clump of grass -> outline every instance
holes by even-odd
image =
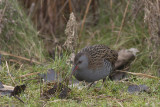
[[[32,24],[30,20],[25,14],[22,8],[23,7],[20,7],[17,1],[18,0],[4,0],[6,1],[1,1],[0,5],[1,9],[3,12],[3,16],[1,19],[1,23],[3,26],[1,29],[0,47],[1,51],[4,51],[13,54],[29,58],[34,58],[38,60],[39,61],[41,61],[45,59],[44,56],[44,49],[42,40],[39,39],[38,36],[39,35],[37,31]]]

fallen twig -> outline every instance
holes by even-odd
[[[160,80],[160,78],[156,77],[157,76],[152,76],[147,74],[139,73],[128,72],[128,71],[117,70],[115,71],[122,72],[134,75],[139,76],[143,76],[149,78],[157,79]]]
[[[115,101],[122,107],[124,107],[121,102],[120,102],[116,100]]]
[[[40,73],[41,72],[34,72],[36,73],[31,73],[20,76],[20,78],[23,78],[29,76],[36,75]]]
[[[10,62],[18,63],[17,64],[21,65],[23,64],[19,61],[12,59],[7,60]]]
[[[21,102],[24,103],[24,101],[17,96],[15,96],[17,95],[13,96]]]
[[[26,61],[31,62],[38,64],[42,64],[41,63],[33,59],[29,59],[24,57],[15,55],[2,51],[0,51],[0,54],[8,56],[10,56],[21,59]]]
[[[14,84],[15,85],[16,85],[13,78],[12,77],[10,73],[7,61],[6,62],[6,63],[8,74],[9,75],[11,79]]]
[[[64,100],[60,99],[56,99],[58,100],[54,100],[50,102],[67,102],[69,100],[62,99]]]

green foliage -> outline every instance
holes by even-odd
[[[2,1],[2,3],[0,3],[0,7],[2,10],[4,14],[3,13],[2,22],[3,28],[0,30],[2,30],[0,38],[0,47],[1,51],[3,51],[17,55],[23,56],[29,58],[34,58],[40,61],[44,60],[44,49],[42,41],[38,37],[38,33],[31,23],[29,18],[27,17],[22,9],[19,5],[17,1],[18,0],[5,0],[7,1]]]

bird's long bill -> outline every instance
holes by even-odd
[[[78,68],[78,67],[79,66],[75,65],[70,76],[70,78],[73,74]]]

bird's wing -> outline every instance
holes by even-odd
[[[92,45],[94,46],[89,46],[82,49],[80,52],[87,53],[88,53],[88,54],[90,58],[90,64],[91,62],[93,66],[94,65],[100,64],[100,66],[102,62],[100,61],[107,60],[113,64],[111,65],[114,65],[118,57],[118,53],[116,51],[112,50],[108,47],[104,45]]]

